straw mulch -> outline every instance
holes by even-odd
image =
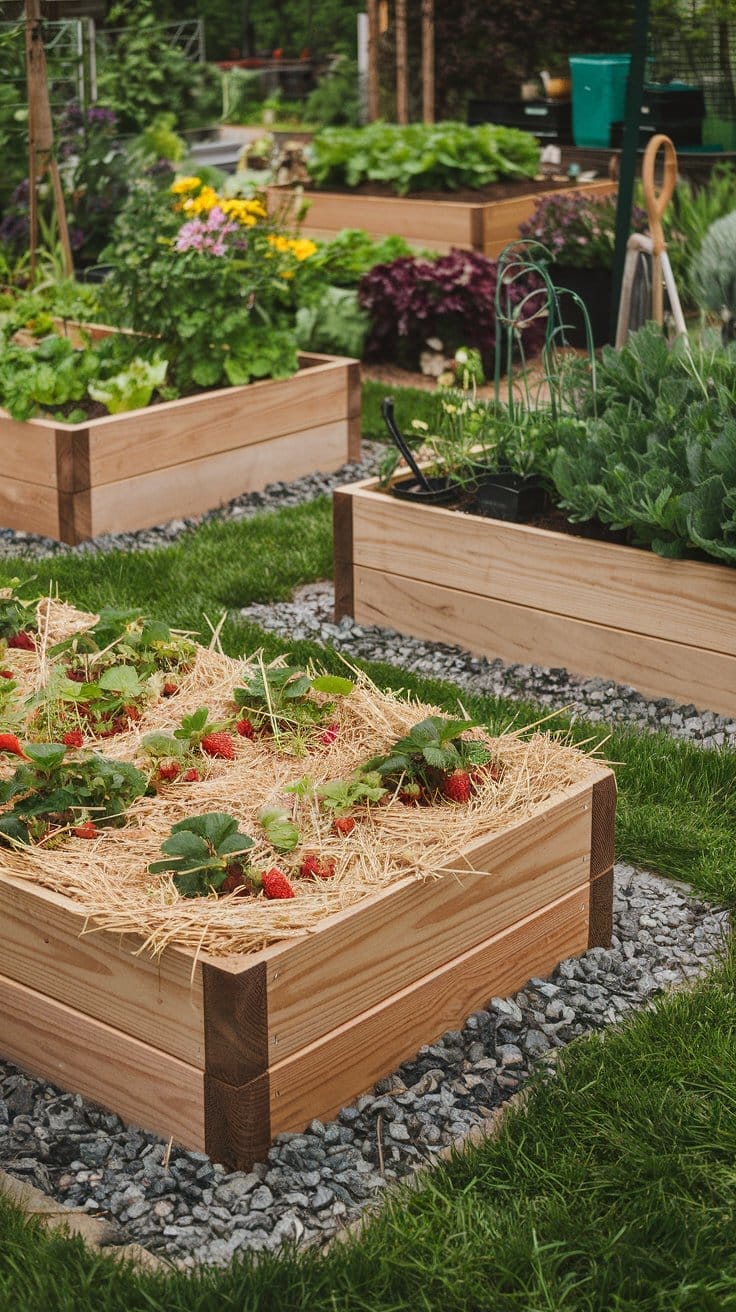
[[[388,805],[374,806],[347,838],[331,833],[331,817],[310,798],[297,800],[283,788],[307,774],[315,783],[348,776],[363,760],[383,751],[434,708],[381,692],[361,675],[351,696],[338,699],[333,717],[340,730],[331,746],[320,744],[317,733],[301,756],[279,750],[271,738],[237,739],[235,762],[202,757],[200,782],[165,784],[157,795],[140,798],[128,812],[125,827],[104,829],[93,841],[68,836],[60,848],[0,848],[0,869],[69,896],[89,918],[89,927],[142,936],[142,950],[157,953],[169,944],[218,955],[250,952],[312,930],[323,918],[404,877],[451,877],[463,867],[462,849],[472,841],[524,819],[548,799],[589,776],[596,764],[581,751],[543,732],[509,733],[488,741],[501,768],[499,781],[487,780],[466,806],[445,802],[433,807],[409,808],[394,798]],[[240,829],[257,840],[251,863],[261,869],[276,865],[292,877],[296,898],[282,901],[231,896],[186,899],[179,895],[169,875],[149,875],[148,864],[160,858],[160,847],[175,821],[208,811],[224,811],[236,818]],[[213,721],[233,716],[232,691],[259,659],[234,660],[216,650],[200,647],[192,669],[177,677],[178,695],[153,702],[129,732],[91,745],[102,754],[147,766],[139,745],[143,735],[155,730],[174,731],[184,715],[206,705]],[[264,841],[256,814],[265,803],[290,807],[300,830],[300,845],[292,854],[277,856]],[[40,604],[40,632],[51,644],[95,619],[53,600]],[[43,640],[37,653],[9,651],[3,661],[30,693],[41,685],[48,669]],[[335,878],[324,880],[293,878],[304,853],[313,851],[336,862]],[[14,764],[1,766],[3,777],[11,773]]]

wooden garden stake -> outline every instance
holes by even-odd
[[[434,44],[434,0],[422,0],[422,99],[423,123],[433,123],[435,116],[435,67]]]
[[[66,275],[73,276],[73,265],[64,200],[58,165],[53,155],[53,131],[49,101],[47,70],[40,15],[40,0],[25,0],[25,39],[29,118],[29,157],[30,257],[31,280],[35,278],[38,243],[38,183],[46,171],[50,175]]]
[[[367,96],[367,114],[369,123],[375,121],[379,114],[378,45],[380,32],[379,23],[379,0],[368,0],[368,49],[367,53],[368,67]]]
[[[396,116],[398,124],[407,124],[409,120],[408,113],[408,77],[407,54],[407,11],[406,0],[396,0],[395,9],[396,49]]]

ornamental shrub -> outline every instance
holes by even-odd
[[[420,352],[429,337],[440,337],[447,354],[451,354],[460,346],[476,348],[480,352],[486,372],[492,371],[496,341],[495,299],[497,280],[497,263],[476,252],[455,249],[435,259],[424,257],[401,257],[386,264],[377,265],[362,279],[359,289],[360,303],[371,317],[371,329],[366,348],[366,359],[396,359],[407,367],[417,367]],[[533,313],[543,308],[541,295],[538,303],[526,301],[523,317],[529,324],[522,331],[524,354],[529,356],[539,351],[543,345],[546,319]],[[518,280],[508,289],[512,305],[520,305],[534,289],[535,283],[531,274],[528,279]]]

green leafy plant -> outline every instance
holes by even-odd
[[[18,765],[12,777],[0,784],[0,807],[12,806],[0,814],[0,841],[32,842],[46,837],[50,830],[87,822],[95,826],[123,823],[125,812],[134,800],[146,791],[147,781],[144,774],[128,762],[111,760],[94,754],[66,761],[66,746],[56,743],[26,743],[23,748],[26,759]]]
[[[201,815],[190,817],[173,825],[169,836],[160,847],[166,855],[165,859],[151,863],[148,868],[151,874],[171,873],[178,892],[185,897],[205,896],[231,891],[228,885],[236,879],[240,881],[249,871],[248,861],[243,859],[254,845],[253,839],[238,830],[238,822],[227,813],[209,812]]]
[[[187,635],[173,630],[164,622],[147,616],[137,608],[102,607],[95,624],[70,636],[52,647],[49,654],[53,658],[63,655],[68,656],[68,670],[83,674],[89,682],[92,674],[111,665],[128,664],[133,666],[142,679],[158,672],[170,672],[188,668],[196,655],[196,646]]]
[[[357,289],[326,286],[319,305],[302,306],[297,312],[296,321],[297,340],[300,349],[358,357],[362,356],[367,336],[370,329],[370,319],[366,311],[360,307]]]
[[[286,809],[275,806],[261,808],[258,814],[258,819],[264,830],[267,840],[276,851],[283,853],[287,853],[293,850],[298,844],[300,840],[299,830]]]
[[[433,715],[426,718],[411,728],[408,734],[397,740],[387,754],[375,756],[364,764],[363,772],[375,772],[388,785],[398,790],[402,801],[429,802],[442,795],[453,801],[468,801],[474,785],[484,775],[484,769],[492,760],[492,752],[479,740],[462,736],[469,730],[480,726],[476,722]]]
[[[148,361],[136,356],[124,371],[95,383],[91,380],[88,385],[88,392],[92,399],[104,404],[110,414],[114,414],[145,407],[150,403],[154,391],[162,387],[165,381],[168,366],[167,361],[156,357]]]
[[[269,731],[277,738],[283,733],[313,728],[329,719],[334,709],[334,702],[315,700],[313,693],[322,693],[331,696],[348,696],[355,686],[350,679],[329,675],[318,675],[313,677],[286,664],[282,666],[262,667],[251,674],[242,687],[234,689],[234,702],[246,713],[255,731]]]
[[[308,166],[312,177],[319,186],[340,185],[354,187],[365,181],[385,182],[399,195],[421,190],[452,190],[462,187],[481,188],[502,178],[534,177],[539,163],[539,146],[531,135],[518,130],[488,124],[473,128],[459,122],[401,126],[378,122],[361,128],[327,128],[315,136],[308,154]]]
[[[634,544],[649,547],[663,556],[679,557],[695,548],[731,565],[736,564],[736,357],[731,351],[696,349],[681,341],[670,348],[656,325],[647,325],[631,337],[622,350],[603,349],[595,391],[585,368],[569,375],[569,409],[582,417],[563,416],[556,427],[557,444],[549,460],[558,503],[573,522],[597,518],[615,530],[626,530]]]

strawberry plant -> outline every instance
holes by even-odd
[[[43,724],[48,735],[59,734],[62,738],[85,729],[94,736],[110,736],[127,730],[130,721],[141,719],[141,708],[150,695],[150,688],[139,676],[134,667],[127,665],[114,665],[103,670],[97,681],[80,682],[59,671],[54,673],[43,692],[28,700],[28,707],[35,709],[34,724]]]
[[[231,734],[223,730],[220,726],[209,721],[209,713],[206,707],[202,707],[192,714],[183,717],[180,727],[174,731],[174,737],[192,749],[199,747],[204,755],[231,760],[235,758],[235,745]]]
[[[270,733],[277,738],[283,733],[293,733],[312,728],[330,719],[334,710],[334,702],[320,702],[311,695],[316,692],[336,696],[348,696],[355,686],[350,679],[329,675],[311,676],[288,665],[277,667],[262,667],[248,678],[243,687],[234,689],[234,701],[247,715],[247,720],[254,731]]]
[[[195,644],[183,634],[173,631],[162,621],[148,618],[138,609],[105,608],[101,611],[95,625],[71,636],[51,649],[51,656],[68,654],[70,670],[81,670],[88,680],[97,676],[99,671],[110,665],[124,664],[134,666],[141,678],[148,677],[158,671],[166,672],[185,668],[193,661],[196,650]]]
[[[65,761],[67,747],[58,743],[26,743],[23,749],[25,759],[19,764],[11,777],[0,784],[0,807],[11,806],[0,814],[0,841],[19,841],[25,844],[45,835],[48,830],[66,826],[74,822],[83,824],[93,817],[95,826],[122,823],[127,807],[147,790],[147,781],[144,774],[128,762],[111,760],[94,754]]]
[[[362,805],[379,802],[386,796],[387,790],[378,771],[368,772],[358,772],[349,778],[331,780],[317,786],[309,776],[305,776],[294,784],[288,785],[286,791],[294,793],[302,797],[315,796],[323,807],[337,817],[346,815],[350,811]]]
[[[247,889],[247,882],[250,877],[250,868],[245,856],[253,846],[253,839],[238,830],[237,821],[226,813],[210,812],[183,820],[173,825],[170,836],[162,844],[161,850],[167,858],[149,864],[149,872],[153,874],[168,872],[172,873],[175,886],[183,897],[206,896],[231,891],[241,886]]]
[[[27,600],[20,596],[15,581],[0,597],[0,640],[4,639],[8,647],[25,648],[32,650],[36,647],[33,635],[37,632],[36,600]]]
[[[469,739],[462,736],[467,730],[479,727],[477,723],[463,719],[454,720],[434,715],[425,718],[394,744],[388,754],[372,758],[363,768],[369,772],[376,772],[386,784],[399,791],[400,798],[405,801],[431,802],[440,794],[453,801],[462,802],[469,800],[474,785],[491,762],[491,751],[477,739]]]

